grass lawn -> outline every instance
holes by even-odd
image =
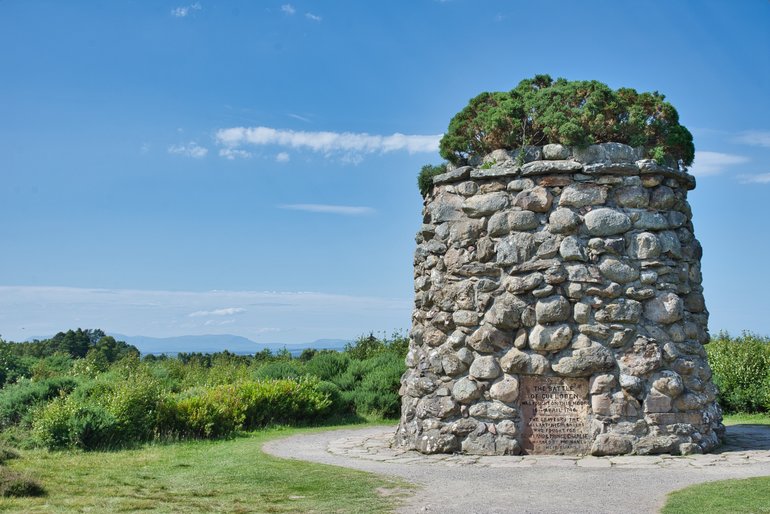
[[[727,480],[696,485],[669,494],[667,502],[662,511],[663,514],[684,514],[739,513],[743,514],[758,513],[770,513],[770,477],[758,477],[739,480]]]
[[[740,413],[736,414],[725,414],[723,421],[725,425],[752,424],[770,425],[770,414],[763,414],[757,413],[753,414]]]
[[[0,511],[11,512],[222,512],[245,513],[250,512],[281,513],[290,512],[317,513],[389,512],[412,487],[406,483],[367,473],[336,467],[274,458],[263,453],[260,448],[269,439],[317,430],[313,429],[272,429],[250,433],[230,440],[186,442],[150,445],[135,449],[110,452],[49,452],[42,450],[24,451],[21,458],[7,463],[11,468],[26,472],[40,480],[49,494],[39,498],[0,498]]]
[[[669,494],[666,504],[662,511],[663,514],[688,514],[695,513],[699,514],[724,513],[770,513],[770,477],[758,477],[749,479],[735,480],[726,480],[695,485]],[[753,424],[770,425],[770,415],[764,414],[730,414],[724,416],[724,425]]]

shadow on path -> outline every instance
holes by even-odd
[[[719,454],[730,452],[750,451],[761,450],[770,450],[770,425],[748,424],[739,424],[735,425],[727,426],[725,441],[714,453]]]

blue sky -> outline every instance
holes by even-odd
[[[421,221],[421,200],[414,180],[421,164],[441,162],[435,144],[453,115],[480,91],[512,89],[520,80],[542,72],[572,80],[597,79],[612,86],[664,92],[695,136],[697,188],[690,193],[696,233],[703,245],[704,288],[713,331],[770,333],[768,255],[770,176],[770,2],[763,0],[721,1],[551,1],[419,0],[380,2],[152,1],[73,2],[4,0],[0,8],[0,335],[13,341],[79,326],[135,335],[163,336],[229,332],[259,341],[293,343],[409,328],[411,307],[413,237]]]

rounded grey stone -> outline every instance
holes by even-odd
[[[618,234],[628,231],[631,227],[631,221],[628,216],[621,212],[608,208],[600,208],[591,211],[584,216],[584,220],[586,227],[591,235],[598,236],[606,236]]]
[[[584,251],[579,239],[574,236],[568,236],[563,239],[559,247],[559,253],[564,260],[569,261],[577,260],[581,261],[585,261],[586,259]]]
[[[667,210],[672,208],[677,200],[672,189],[666,186],[659,186],[652,190],[650,201],[650,207],[660,210]]]
[[[493,379],[499,376],[501,372],[501,368],[497,360],[494,356],[482,356],[475,359],[471,365],[469,372],[470,376],[482,380],[488,380]]]
[[[618,189],[615,194],[617,204],[622,207],[635,208],[645,208],[650,204],[648,189],[641,186],[627,186]]]
[[[511,403],[517,400],[519,393],[519,384],[518,379],[509,375],[505,375],[502,379],[493,384],[490,389],[490,395],[492,399],[501,401],[505,403]]]
[[[575,183],[565,187],[561,194],[559,202],[559,206],[583,207],[591,205],[605,204],[607,197],[607,187],[586,183]]]
[[[501,192],[496,192],[492,193],[482,194],[470,197],[463,202],[462,209],[469,217],[477,218],[489,215],[508,207],[510,200],[508,194]]]
[[[514,199],[514,204],[526,210],[537,212],[548,212],[551,206],[553,198],[550,192],[545,187],[537,186],[533,188],[519,192]]]
[[[498,401],[493,401],[491,402],[480,402],[475,404],[470,407],[469,412],[470,416],[483,419],[498,420],[509,419],[516,415],[517,410]]]
[[[580,222],[580,218],[573,210],[566,208],[558,208],[549,214],[549,230],[554,233],[558,234],[571,232],[579,226]]]
[[[661,244],[657,236],[649,232],[642,232],[635,235],[631,242],[630,252],[631,256],[640,259],[654,259],[660,256],[661,252]]]
[[[510,191],[520,191],[533,188],[535,184],[533,180],[528,178],[524,178],[522,179],[516,179],[512,180],[508,183],[507,188]]]
[[[460,374],[464,372],[467,368],[464,362],[454,353],[447,353],[442,355],[441,361],[442,367],[445,373],[449,376],[455,376]]]
[[[565,298],[561,296],[552,296],[538,301],[535,307],[537,323],[544,324],[568,320],[571,313],[571,307],[569,301]]]
[[[467,377],[464,377],[456,382],[452,389],[452,396],[458,401],[462,403],[468,403],[480,397],[481,395],[481,390],[476,382]]]
[[[513,211],[508,214],[508,224],[511,230],[529,230],[537,228],[539,224],[537,216],[534,212],[527,210],[522,211]]]
[[[538,351],[553,351],[560,350],[568,346],[572,337],[572,330],[568,324],[560,324],[558,325],[548,325],[550,326],[536,325],[531,331],[529,337],[529,344],[532,349]]]
[[[612,257],[604,257],[599,265],[599,269],[603,275],[612,281],[622,284],[634,281],[639,278],[639,272],[637,269],[622,261]]]
[[[609,350],[600,344],[596,343],[586,348],[576,349],[552,364],[553,371],[561,375],[570,377],[589,376],[598,372],[611,370],[615,365],[614,354]]]
[[[670,292],[659,294],[656,298],[650,300],[645,303],[644,312],[645,317],[650,320],[657,323],[668,324],[673,323],[681,319],[683,314],[683,301],[679,296]]]
[[[562,160],[570,158],[570,149],[564,145],[558,144],[545,144],[542,149],[544,159],[549,160]]]

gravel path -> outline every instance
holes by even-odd
[[[341,430],[289,437],[265,443],[263,450],[272,455],[341,466],[398,477],[420,486],[416,494],[406,501],[400,512],[473,513],[577,513],[658,512],[668,492],[696,483],[723,479],[770,475],[770,426],[743,425],[728,427],[728,443],[716,453],[683,457],[660,456],[587,457],[531,456],[482,457],[459,455],[443,455],[425,456],[418,453],[391,449],[389,444],[396,427],[386,426]]]

